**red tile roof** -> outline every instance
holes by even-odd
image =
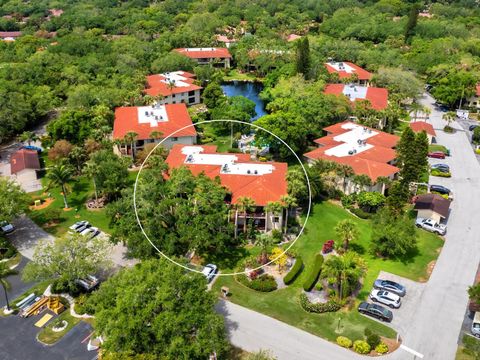
[[[417,121],[415,122],[411,122],[409,125],[411,129],[415,132],[419,132],[424,131],[428,134],[432,136],[436,136],[436,133],[432,125],[426,122],[422,121]]]
[[[232,204],[236,204],[240,197],[248,197],[254,200],[256,205],[261,206],[266,206],[269,202],[280,201],[281,197],[287,194],[287,184],[286,177],[288,168],[286,163],[274,162],[253,162],[248,154],[236,154],[220,153],[227,155],[233,155],[237,157],[237,162],[257,164],[268,164],[274,166],[274,170],[269,174],[257,175],[227,174],[221,172],[221,165],[210,165],[185,163],[186,155],[181,152],[186,145],[176,144],[171,149],[166,161],[170,169],[187,166],[195,176],[203,172],[210,178],[219,177],[222,185],[225,186],[232,195]],[[216,154],[216,146],[201,145],[204,154]]]
[[[353,73],[350,73],[341,70],[337,70],[332,66],[328,63],[324,63],[326,68],[329,73],[337,73],[340,79],[347,78],[351,77],[354,72],[356,75],[357,74],[359,80],[370,80],[373,74],[369,72],[358,66],[357,65],[350,62],[343,62],[343,64],[345,64],[353,68]]]
[[[182,103],[183,104],[170,104],[164,105],[168,119],[167,121],[159,121],[157,126],[152,126],[148,123],[139,123],[138,115],[139,107],[120,107],[115,109],[115,117],[113,131],[113,139],[123,139],[128,132],[134,132],[138,134],[137,139],[138,140],[152,139],[150,135],[153,131],[158,131],[162,133],[164,137],[170,135],[174,132],[187,126],[193,124],[188,113],[186,105]],[[174,134],[175,137],[192,136],[196,136],[196,131],[194,127],[190,126]]]
[[[181,72],[175,72],[182,77],[181,82],[189,85],[187,86],[176,86],[170,87],[168,83],[163,81],[167,81],[168,75],[167,73],[163,74],[158,74],[147,76],[147,88],[144,92],[151,96],[168,96],[174,94],[183,93],[202,89],[203,88],[193,83],[194,81],[195,75],[187,72],[179,71]]]
[[[4,32],[0,31],[0,38],[14,38],[19,37],[23,34],[22,33],[21,31],[8,31]]]
[[[366,90],[366,94],[365,99],[356,98],[355,101],[368,100],[370,103],[373,109],[377,110],[381,110],[385,109],[388,105],[388,90],[384,88],[368,87]],[[325,95],[326,94],[343,95],[344,87],[350,85],[338,84],[327,84],[324,90]]]
[[[216,34],[216,40],[220,42],[227,43],[233,43],[237,41],[238,40],[234,39],[235,38],[229,39],[226,35],[222,35],[218,34],[217,36]]]
[[[480,96],[480,84],[477,84],[476,87],[476,96]]]
[[[296,34],[291,34],[289,35],[288,35],[286,39],[288,41],[286,42],[291,42],[301,38],[301,36]]]
[[[179,48],[173,50],[188,57],[193,59],[206,58],[230,58],[232,57],[227,48]]]
[[[374,145],[369,149],[355,153],[357,154],[340,157],[326,154],[327,151],[344,143],[333,138],[351,130],[342,126],[356,124],[350,121],[344,121],[324,128],[328,135],[315,140],[316,143],[322,146],[303,155],[311,160],[322,159],[332,161],[351,166],[356,175],[367,175],[374,183],[381,176],[387,177],[395,174],[400,170],[396,167],[389,164],[388,163],[396,159],[396,151],[393,149],[399,140],[398,136],[390,134],[366,127],[366,128],[376,132],[377,134],[366,139],[367,144]]]
[[[11,169],[11,173],[14,174],[26,169],[30,169],[39,170],[40,166],[39,159],[37,151],[33,150],[21,149],[11,155],[10,163]]]

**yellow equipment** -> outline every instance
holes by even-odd
[[[28,308],[23,312],[22,317],[28,317],[32,315],[37,315],[47,308],[51,310],[56,314],[61,313],[64,309],[64,305],[60,301],[59,296],[46,297],[48,296],[44,296]]]
[[[45,314],[41,319],[34,324],[35,326],[40,328],[44,326],[53,316],[54,315],[49,314]]]

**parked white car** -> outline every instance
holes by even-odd
[[[217,266],[213,264],[209,264],[207,265],[206,265],[202,271],[202,272],[205,276],[207,278],[207,282],[210,283],[213,279],[215,276],[217,272]]]
[[[89,235],[90,236],[96,233],[98,234],[98,228],[94,227],[89,227],[80,232],[81,235],[85,236]]]
[[[415,225],[418,227],[422,228],[425,230],[441,235],[445,235],[447,229],[446,225],[437,223],[434,219],[417,218]]]
[[[375,302],[379,302],[388,306],[391,308],[399,308],[401,305],[401,297],[391,292],[389,292],[385,290],[381,290],[373,289],[370,294],[370,299]]]
[[[11,224],[6,221],[2,221],[1,223],[0,221],[0,233],[4,234],[8,234],[14,231],[15,229],[15,227]]]

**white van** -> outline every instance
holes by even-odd
[[[475,336],[480,338],[480,312],[475,312],[475,313],[471,329],[471,333]]]

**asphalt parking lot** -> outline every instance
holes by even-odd
[[[393,315],[393,319],[389,326],[395,329],[400,334],[404,334],[415,315],[418,304],[422,301],[422,295],[426,284],[413,281],[381,270],[377,278],[381,279],[394,281],[403,285],[406,287],[406,294],[401,301],[401,307],[397,309],[392,309],[381,303],[377,304],[384,306],[392,311]],[[369,299],[367,299],[369,303],[373,302]]]
[[[40,315],[27,318],[22,318],[19,316],[0,317],[0,360],[7,360],[93,360],[96,356],[96,352],[87,352],[87,341],[81,343],[92,331],[90,325],[82,321],[69,332],[56,344],[52,346],[43,345],[36,340],[36,336],[40,329],[36,328],[34,325],[44,313]]]

